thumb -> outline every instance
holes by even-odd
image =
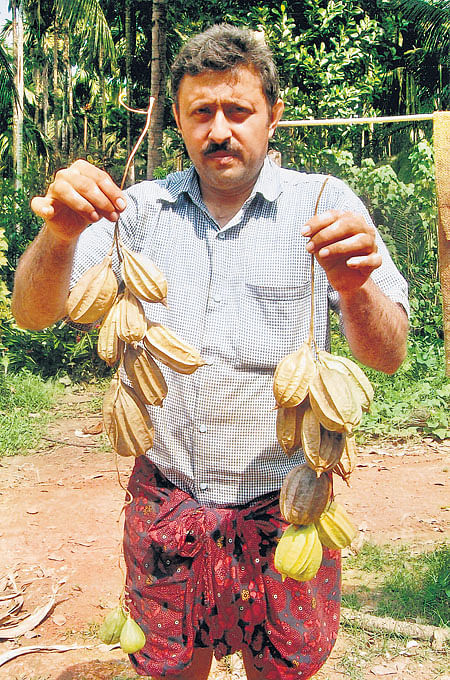
[[[55,214],[55,209],[53,204],[53,200],[47,197],[35,196],[31,201],[30,206],[32,210],[37,216],[47,220],[52,218]]]

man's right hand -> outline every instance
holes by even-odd
[[[42,197],[34,197],[31,202],[31,207],[34,213],[45,220],[47,228],[59,239],[70,242],[76,240],[80,234],[89,224],[98,221],[102,216],[114,223],[127,204],[125,195],[106,172],[81,159],[74,162],[70,167],[58,171],[48,189],[46,196]]]

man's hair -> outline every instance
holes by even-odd
[[[171,69],[171,76],[172,94],[175,104],[177,104],[179,90],[182,78],[186,75],[196,76],[206,71],[226,71],[236,69],[243,66],[253,68],[261,78],[263,91],[270,105],[274,105],[278,97],[279,91],[279,80],[277,70],[270,50],[260,35],[253,31],[236,27],[228,24],[219,24],[212,26],[203,32],[192,37],[181,49]]]

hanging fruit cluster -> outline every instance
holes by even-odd
[[[167,394],[167,384],[155,359],[179,373],[190,374],[205,363],[198,351],[161,324],[148,322],[141,301],[166,304],[167,282],[161,271],[146,257],[127,248],[119,238],[117,223],[114,241],[117,248],[123,282],[120,287],[112,267],[112,251],[99,263],[87,270],[70,292],[66,305],[67,315],[77,323],[92,323],[102,319],[98,336],[97,353],[110,367],[118,363],[118,368],[105,395],[103,403],[103,419],[105,431],[115,452],[122,456],[140,456],[153,446],[154,430],[147,406],[161,406]],[[107,644],[120,643],[121,648],[130,655],[138,651],[145,645],[145,634],[133,618],[125,605],[125,587],[119,605],[107,615],[99,631],[99,638]],[[120,373],[122,367],[133,387],[121,380]]]
[[[167,394],[166,381],[154,358],[179,373],[190,374],[205,363],[198,351],[161,324],[148,322],[141,301],[166,304],[167,282],[161,271],[143,254],[133,252],[124,245],[120,238],[116,235],[115,241],[121,263],[121,273],[123,284],[120,289],[112,267],[112,251],[98,264],[90,268],[79,280],[70,293],[66,307],[67,315],[74,321],[80,323],[92,323],[103,317],[98,336],[97,350],[99,357],[111,366],[119,363],[118,369],[104,398],[103,407],[104,428],[114,450],[121,456],[138,456],[144,454],[153,444],[154,431],[147,406],[161,406]],[[132,389],[119,377],[122,366],[132,385]]]
[[[91,323],[103,319],[99,330],[97,348],[98,355],[110,366],[119,364],[103,400],[103,417],[104,429],[115,452],[122,456],[140,456],[153,446],[154,430],[147,406],[162,406],[168,391],[164,376],[155,359],[179,373],[190,374],[205,363],[198,351],[164,326],[148,321],[141,301],[166,304],[167,282],[161,271],[144,254],[132,252],[120,240],[117,223],[114,242],[117,248],[123,283],[120,287],[112,267],[112,251],[99,263],[87,270],[70,292],[66,305],[67,315],[76,323]],[[124,589],[119,605],[107,615],[99,631],[99,638],[107,644],[120,643],[121,648],[130,655],[138,651],[145,645],[145,633],[132,618],[126,605]],[[131,387],[119,377],[122,367],[131,383]]]
[[[373,397],[373,389],[367,377],[356,363],[348,359],[317,348],[314,337],[314,259],[311,255],[311,315],[309,336],[299,349],[283,358],[276,368],[273,381],[273,390],[277,408],[276,435],[281,448],[289,456],[302,447],[307,462],[294,468],[285,476],[280,495],[280,508],[284,519],[291,524],[282,535],[275,552],[275,567],[282,574],[303,582],[315,576],[322,560],[322,545],[334,549],[341,549],[351,544],[356,532],[345,510],[332,499],[332,473],[336,473],[347,482],[356,464],[356,449],[353,431],[360,423],[364,411],[368,411]],[[316,211],[325,182],[316,203]]]

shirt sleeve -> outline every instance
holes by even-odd
[[[340,180],[336,180],[341,189],[334,205],[334,209],[354,212],[362,215],[368,224],[374,227],[376,234],[376,241],[379,252],[382,258],[382,265],[372,272],[371,278],[388,298],[402,306],[409,317],[410,313],[410,308],[408,298],[408,286],[407,282],[394,263],[390,254],[386,246],[374,224],[368,211],[363,203],[345,183]],[[331,308],[339,313],[339,294],[329,285],[329,300]]]

